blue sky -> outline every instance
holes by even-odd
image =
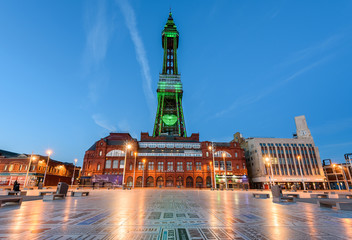
[[[127,131],[139,139],[141,130],[152,133],[156,109],[156,91],[158,78],[162,63],[161,31],[167,19],[170,6],[180,34],[180,43],[178,53],[179,68],[184,89],[183,103],[187,133],[199,132],[201,140],[230,141],[237,130],[247,137],[291,137],[295,130],[294,116],[305,115],[322,159],[330,158],[337,162],[343,161],[343,153],[352,152],[352,82],[352,32],[352,1],[194,1],[144,1],[140,0],[94,1],[78,1],[1,1],[0,6],[0,81],[1,85],[0,149],[23,153],[45,154],[45,150],[50,148],[54,151],[53,158],[62,161],[72,162],[76,157],[82,165],[84,153],[94,142],[114,131]]]

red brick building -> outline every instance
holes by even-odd
[[[24,184],[28,168],[29,167],[27,182],[27,186],[38,186],[38,182],[43,182],[46,165],[48,158],[47,156],[33,155],[34,159],[29,166],[31,154],[20,154],[8,151],[0,150],[0,186],[11,186],[17,180],[22,187]],[[58,184],[58,182],[65,182],[71,185],[71,180],[73,175],[74,169],[74,164],[70,163],[62,162],[54,160],[50,158],[45,181],[45,186],[54,186]],[[75,174],[76,184],[80,173],[81,168],[76,166],[75,170]]]
[[[151,137],[146,133],[142,133],[140,142],[133,138],[127,133],[111,133],[110,135],[97,141],[90,149],[86,151],[82,171],[82,183],[89,184],[96,184],[100,181],[94,181],[94,178],[104,179],[116,179],[114,182],[106,180],[105,183],[122,184],[124,162],[126,156],[126,168],[124,182],[127,186],[143,187],[174,187],[178,186],[187,187],[202,187],[202,188],[214,186],[213,150],[209,149],[212,145],[210,141],[199,142],[199,134],[193,134],[189,137],[175,137],[167,136]],[[229,142],[214,142],[214,152],[215,176],[217,187],[226,187],[225,170],[227,175],[228,188],[242,188],[248,186],[247,173],[244,152],[237,142],[233,141]],[[126,147],[130,145],[130,150]],[[127,155],[125,155],[127,149]]]

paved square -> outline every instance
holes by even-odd
[[[166,189],[136,189],[134,190],[90,190],[89,197],[68,197],[64,200],[45,202],[40,200],[24,202],[21,207],[9,206],[0,209],[0,239],[124,239],[164,239],[168,240],[177,239],[352,239],[352,212],[320,208],[315,204],[304,203],[284,204],[274,204],[271,199],[252,199],[252,192]]]

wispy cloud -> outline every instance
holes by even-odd
[[[284,67],[303,61],[309,59],[327,51],[338,45],[338,44],[344,36],[341,34],[335,34],[313,45],[298,51],[289,56],[286,60],[282,62],[279,66]]]
[[[143,78],[144,79],[143,84],[144,93],[149,107],[151,111],[154,109],[155,103],[155,97],[152,88],[152,79],[150,74],[150,70],[146,53],[143,42],[139,33],[137,26],[137,22],[134,10],[130,4],[127,0],[116,0],[121,9],[125,19],[126,24],[128,29],[133,43],[135,48],[137,60],[140,65]]]
[[[87,12],[85,18],[85,22],[87,30],[86,37],[86,42],[85,51],[83,57],[83,67],[85,78],[89,75],[94,75],[97,71],[101,70],[102,64],[105,59],[108,47],[110,37],[111,37],[113,28],[112,27],[108,20],[105,1],[98,1],[97,5],[91,5],[87,8]],[[99,86],[101,86],[103,82],[108,80],[105,75],[105,78],[99,77],[93,77],[88,86],[89,91],[88,95],[90,100],[95,103],[99,97]]]
[[[109,123],[108,120],[106,120],[104,116],[100,114],[95,114],[91,116],[93,117],[92,118],[97,125],[111,132],[116,132],[116,127],[112,124]]]
[[[312,64],[307,66],[292,74],[288,77],[279,81],[272,85],[266,88],[262,89],[255,95],[253,95],[242,97],[236,100],[227,108],[215,114],[214,117],[219,117],[237,108],[237,107],[252,104],[259,101],[265,97],[270,95],[272,93],[277,90],[284,85],[292,81],[301,75],[325,62],[330,58],[326,57]]]

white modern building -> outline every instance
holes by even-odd
[[[294,185],[299,189],[325,189],[326,187],[324,174],[318,148],[315,145],[309,129],[306,122],[305,116],[295,117],[296,131],[292,138],[249,138],[245,139],[245,145],[247,161],[247,166],[251,180],[251,188],[269,188],[271,184],[278,184],[285,188],[290,188]]]

